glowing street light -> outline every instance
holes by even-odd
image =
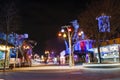
[[[62,36],[64,38],[68,37],[69,49],[69,64],[70,68],[72,66],[74,66],[74,62],[73,58],[72,54],[73,56],[72,45],[72,33],[71,35],[72,30],[70,26],[68,25],[66,26],[62,26],[61,32],[58,34],[58,36]],[[65,30],[66,28],[66,32]]]
[[[79,25],[77,20],[74,20],[69,23],[73,23],[71,24],[74,26],[71,27],[70,25],[65,26],[67,25],[60,27],[62,28],[60,33],[57,35],[60,37],[66,38],[67,36],[68,40],[68,46],[66,41],[65,39],[66,49],[68,48],[69,50],[69,64],[70,68],[72,66],[74,66],[74,56],[73,51],[74,53],[74,47],[76,43],[79,39],[80,36],[83,40],[84,38],[84,32],[82,31],[79,32],[78,29],[79,31]],[[72,30],[72,27],[74,28],[74,30]],[[69,45],[69,49],[68,47]]]
[[[82,31],[80,32],[78,32],[78,36],[80,36],[85,32]]]
[[[64,33],[63,36],[65,38],[68,36]]]
[[[63,35],[59,32],[58,35],[60,37]]]

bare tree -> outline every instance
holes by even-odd
[[[17,10],[15,6],[15,3],[12,1],[8,1],[6,2],[7,1],[3,2],[3,6],[2,4],[3,7],[0,7],[1,12],[0,17],[1,18],[0,21],[1,22],[0,25],[0,31],[6,33],[6,48],[7,50],[8,42],[8,34],[12,32],[18,31],[19,29],[20,28],[16,25],[18,24],[17,21],[18,16],[17,15]],[[9,66],[8,62],[9,60],[7,56],[7,51],[5,51],[5,55],[4,66],[4,72],[6,70],[6,66]]]
[[[20,24],[21,21],[19,20],[22,18],[20,18],[18,9],[16,8],[15,1],[11,0],[13,1],[6,1],[5,3],[5,0],[0,8],[1,13],[0,14],[0,32],[5,32],[6,34],[7,27],[5,26],[9,25],[9,29],[8,33],[15,32],[19,31],[20,29],[21,24],[20,26],[21,22]]]
[[[98,55],[100,56],[98,56],[100,60],[100,64],[101,63],[100,50],[100,41],[104,39],[106,40],[107,39],[111,39],[117,37],[115,34],[120,34],[119,22],[120,20],[119,15],[120,17],[120,4],[119,6],[120,0],[92,0],[92,1],[88,8],[86,8],[86,10],[78,16],[79,21],[81,26],[80,27],[82,28],[89,39],[93,39],[96,40],[97,43],[94,46],[98,47]],[[96,19],[97,17],[101,16],[102,13],[104,13],[108,16],[111,16],[110,21],[110,32],[100,33],[99,34],[98,28],[98,24],[96,23],[98,23]]]
[[[118,11],[120,11],[120,7],[119,3],[120,1],[118,0],[93,0],[93,2],[89,5],[87,6],[89,6],[83,13],[78,16],[81,27],[82,28],[83,28],[85,33],[86,33],[89,38],[95,38],[97,33],[98,27],[96,17],[101,16],[102,13],[104,13],[109,16],[111,16],[110,21],[110,29],[111,27],[110,31],[111,30],[109,34],[108,32],[107,38],[113,38],[110,36],[112,36],[120,31],[117,31],[118,27],[119,29],[119,24],[120,18],[117,18],[120,16],[120,12]],[[102,35],[101,38],[106,37]],[[100,33],[103,34],[105,33]]]

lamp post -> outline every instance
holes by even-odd
[[[65,38],[68,37],[68,41],[69,49],[69,65],[70,67],[74,66],[73,52],[72,41],[72,35],[71,31],[72,31],[69,25],[65,26],[62,26],[61,33],[63,33],[63,35],[62,34],[58,34],[58,36],[63,36]],[[66,32],[65,30],[66,28]],[[66,34],[67,34],[67,35],[66,36]]]
[[[72,49],[73,51],[72,46],[72,37],[71,39],[72,35],[70,32],[69,28],[68,27],[70,26],[65,26],[67,29],[68,33],[68,37],[69,49],[69,64],[70,68],[72,66],[74,66],[73,61],[73,52]]]
[[[74,47],[77,41],[81,40],[81,39],[84,39],[84,32],[82,30],[80,31],[75,32],[75,31],[72,31],[71,26],[70,25],[67,25],[67,26],[62,26],[61,28],[62,28],[60,33],[57,35],[61,37],[62,36],[63,38],[66,38],[67,37],[68,38],[68,41],[65,40],[65,44],[66,44],[66,42],[68,42],[68,45],[66,45],[66,50],[68,48],[69,49],[69,65],[71,67],[74,66],[74,53],[73,53],[74,52]],[[75,38],[75,35],[78,36],[77,38]],[[79,38],[81,38],[80,40]],[[74,39],[76,40],[74,41]],[[78,37],[80,37],[78,38]]]

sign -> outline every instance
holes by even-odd
[[[99,32],[110,32],[110,24],[109,20],[110,16],[103,15],[105,14],[103,13],[100,17],[96,18],[98,20],[98,24]]]

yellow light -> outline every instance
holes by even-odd
[[[64,33],[63,36],[65,38],[68,36]]]
[[[45,51],[45,54],[49,54],[50,52],[49,51]]]
[[[8,50],[12,47],[7,46],[7,47],[4,45],[0,45],[0,50]]]
[[[27,45],[26,49],[30,49],[29,45],[28,47]]]
[[[81,31],[77,34],[80,36],[85,33],[82,31]]]
[[[30,46],[26,45],[24,45],[23,48],[26,49],[30,49]]]

